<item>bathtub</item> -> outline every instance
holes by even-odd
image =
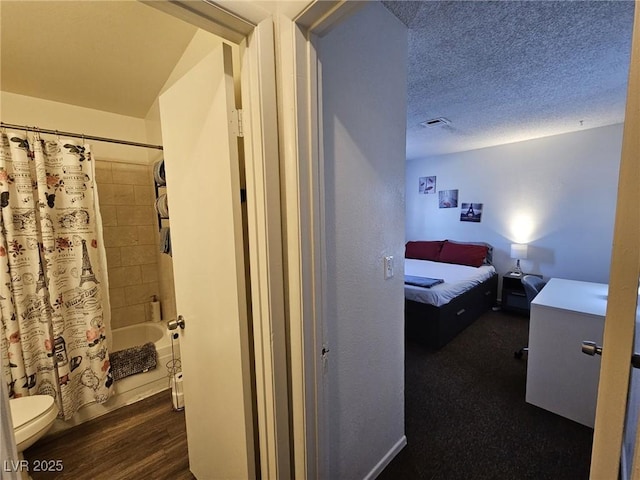
[[[151,323],[153,322],[145,322],[112,330],[112,344],[111,351],[117,351],[151,342],[155,344],[160,358],[160,350],[166,348],[171,349],[171,342],[168,329],[165,322]]]
[[[172,355],[171,332],[167,328],[166,322],[147,322],[112,330],[112,344],[111,351],[117,351],[151,342],[155,344],[158,358],[156,368],[147,372],[134,375],[124,378],[115,382],[115,396],[110,399],[108,403],[118,398],[121,405],[128,404],[142,399],[169,388],[169,369],[171,365]],[[174,340],[175,357],[179,358],[178,340]]]
[[[117,351],[151,342],[155,344],[158,358],[156,368],[147,372],[133,375],[114,382],[114,393],[110,399],[103,404],[89,404],[82,407],[69,421],[56,420],[48,435],[82,423],[105,414],[126,405],[133,403],[170,388],[170,376],[173,365],[171,332],[167,329],[166,321],[155,323],[147,322],[112,330],[112,346],[110,351]],[[176,338],[173,342],[174,357],[179,360],[179,342]],[[167,402],[171,404],[171,397],[167,393]]]

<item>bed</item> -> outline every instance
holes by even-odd
[[[495,268],[491,265],[492,257],[492,248],[489,244],[473,242],[466,243],[447,240],[440,241],[407,241],[405,256],[405,324],[407,338],[417,341],[429,347],[438,349],[444,346],[486,311],[495,305],[497,300],[498,278]],[[426,278],[435,284],[426,289],[418,280]]]

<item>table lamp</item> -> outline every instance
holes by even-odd
[[[520,266],[520,259],[526,259],[527,255],[528,245],[524,244],[511,244],[511,252],[510,256],[512,259],[516,259],[516,265],[515,269],[512,273],[515,275],[521,276],[523,273]]]

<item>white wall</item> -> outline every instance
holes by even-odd
[[[554,277],[608,283],[618,176],[622,139],[622,124],[610,126],[494,147],[412,161],[406,165],[406,240],[447,238],[456,240],[485,241],[494,245],[494,263],[501,274],[511,270],[515,262],[509,258],[511,243],[529,243],[529,258],[521,262],[524,271]],[[459,189],[459,202],[483,202],[483,215],[480,223],[460,222],[460,208],[438,209],[438,195],[418,194],[418,178],[422,176],[437,176],[437,190]]]
[[[38,98],[15,94],[3,91],[0,95],[0,110],[2,121],[8,123],[83,134],[146,143],[147,139],[144,120],[134,117],[116,114]],[[100,160],[124,160],[135,163],[148,163],[147,149],[100,142],[90,141],[93,157]]]
[[[392,457],[404,444],[404,368],[403,265],[404,243],[404,177],[406,101],[407,29],[380,4],[374,3],[347,19],[319,41],[319,55],[322,71],[325,196],[326,278],[326,299],[325,325],[330,349],[328,378],[329,468],[327,478],[361,479],[377,471],[376,466]],[[395,277],[385,281],[383,273],[383,258],[386,254],[395,256]]]

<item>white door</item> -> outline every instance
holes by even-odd
[[[171,230],[177,311],[185,320],[180,340],[190,469],[199,480],[216,478],[245,479],[255,478],[255,459],[246,302],[237,138],[231,130],[234,105],[234,90],[230,47],[222,44],[160,96],[160,106]]]
[[[638,133],[640,129],[640,40],[637,29],[640,24],[640,9],[636,5],[635,19],[621,162],[608,299],[603,341],[603,351],[598,394],[591,468],[591,480],[618,478],[618,474],[629,380],[630,362],[633,346],[640,268],[640,191],[640,137]],[[633,479],[640,479],[640,462],[635,461]],[[636,450],[640,445],[640,441],[636,440]]]

